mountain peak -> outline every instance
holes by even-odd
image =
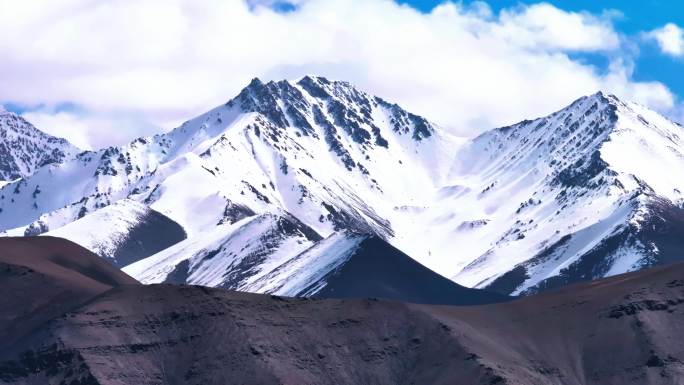
[[[617,150],[616,143],[628,143],[631,149],[641,148],[636,154],[646,154],[652,152],[653,148],[663,147],[663,152],[669,154],[675,150],[667,150],[667,143],[679,143],[680,137],[684,136],[680,127],[654,111],[633,102],[624,102],[614,95],[599,91],[597,93],[579,98],[563,108],[546,116],[531,120],[525,120],[515,124],[486,132],[473,140],[474,146],[468,156],[475,156],[474,152],[481,151],[490,154],[488,160],[489,164],[498,163],[501,174],[515,167],[529,167],[535,165],[553,170],[552,174],[566,172],[574,175],[571,169],[581,170],[583,167],[598,166],[594,161],[604,163],[605,169],[610,164],[619,168],[618,164],[625,164],[627,153]]]
[[[408,112],[395,104],[391,104],[378,97],[372,96],[356,88],[348,82],[333,81],[321,76],[307,75],[295,81],[281,80],[264,83],[256,78],[235,97],[225,104],[229,107],[237,106],[242,113],[258,113],[277,129],[293,128],[297,135],[323,137],[335,152],[340,148],[337,129],[341,128],[354,142],[363,146],[375,145],[386,148],[389,142],[375,120],[375,110],[384,110],[395,133],[402,134],[410,133],[413,139],[420,141],[431,136],[434,131],[434,126],[422,117]]]
[[[258,87],[263,85],[263,83],[258,77],[254,77],[250,82],[248,86],[249,87]]]
[[[607,93],[602,90],[600,90],[592,94],[588,97],[592,97],[602,99],[607,99],[614,96],[613,94]]]
[[[310,74],[308,74],[298,79],[297,82],[301,81],[305,79],[317,81],[324,83],[326,83],[326,84],[331,82],[330,80],[322,76]]]
[[[21,116],[9,111],[3,110],[0,114],[0,180],[11,180],[30,175],[39,167],[52,163],[58,163],[75,155],[81,151],[65,139],[52,136],[41,131]]]

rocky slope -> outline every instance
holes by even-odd
[[[102,293],[82,284],[72,293],[88,301],[47,314],[18,339],[0,349],[0,382],[11,384],[125,384],[136,383],[165,384],[236,384],[240,383],[287,384],[350,384],[354,383],[459,384],[579,385],[596,384],[678,384],[684,381],[684,358],[682,317],[684,309],[684,264],[675,264],[567,287],[561,290],[523,298],[511,302],[476,306],[431,306],[372,300],[294,299],[191,286],[163,285],[119,285]],[[33,293],[22,289],[53,269],[49,258],[33,264],[32,270],[0,280],[0,289],[16,302],[33,304],[52,288],[35,284]],[[97,264],[99,259],[88,253],[72,259],[76,275],[82,275],[82,265]],[[24,321],[3,306],[3,329]],[[100,271],[107,277],[114,268],[99,260],[99,268],[85,270],[91,276]],[[15,261],[6,261],[2,271],[16,271]],[[72,281],[72,275],[54,280],[62,287]]]

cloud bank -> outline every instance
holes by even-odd
[[[655,40],[662,52],[668,55],[679,57],[684,56],[684,30],[673,23],[669,23],[662,27],[654,30],[646,34],[646,37]]]
[[[162,0],[117,1],[66,0],[58,2],[0,0],[0,84],[0,103],[22,104],[31,110],[25,115],[46,131],[67,137],[81,146],[97,147],[168,129],[231,98],[255,76],[267,81],[313,74],[350,81],[365,90],[398,103],[461,135],[474,135],[486,129],[546,114],[585,94],[604,90],[666,112],[677,105],[676,97],[661,83],[632,81],[632,62],[621,36],[613,28],[611,16],[568,12],[545,3],[507,9],[495,15],[483,1],[469,6],[447,1],[427,14],[389,0],[298,0],[284,13],[279,1],[206,0],[202,1]],[[609,61],[607,68],[597,68],[577,58],[587,54],[600,55]],[[61,111],[56,107],[66,102],[77,106],[77,110]]]

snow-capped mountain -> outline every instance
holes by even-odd
[[[69,238],[109,258],[114,258],[112,250],[118,250],[131,229],[137,226],[140,208],[132,204],[142,205],[179,225],[187,235],[186,240],[150,258],[166,261],[157,276],[164,273],[181,274],[189,260],[188,279],[216,286],[232,287],[243,283],[224,269],[253,264],[250,275],[265,269],[260,263],[283,263],[322,239],[338,232],[375,235],[389,240],[396,234],[392,224],[404,218],[402,211],[395,208],[411,205],[432,193],[450,163],[443,160],[451,155],[458,141],[425,120],[379,98],[368,95],[343,82],[332,82],[323,78],[305,77],[296,82],[280,81],[265,84],[256,79],[235,98],[165,134],[135,140],[128,145],[79,154],[73,161],[42,168],[33,176],[9,185],[0,191],[0,228],[10,235],[34,235],[45,233]],[[220,247],[224,251],[209,258],[197,257]],[[216,266],[222,266],[222,272],[209,272]]]
[[[5,110],[0,105],[0,181],[9,181],[30,175],[37,169],[48,164],[61,162],[75,156],[80,150],[71,144],[67,140],[49,135],[39,130],[19,115]]]
[[[436,202],[422,215],[420,228],[445,228],[451,231],[420,234],[425,245],[445,248],[425,257],[429,252],[404,247],[415,258],[466,286],[487,288],[508,293],[529,292],[620,273],[684,257],[684,244],[681,237],[684,176],[672,171],[684,168],[684,147],[682,127],[641,106],[599,93],[579,100],[549,116],[490,131],[472,140],[460,149],[449,176],[450,185],[443,187]],[[443,258],[449,246],[458,245],[458,255],[453,259]]]
[[[466,286],[492,289],[506,294],[528,292],[623,272],[680,258],[684,241],[680,241],[684,177],[672,171],[684,167],[682,127],[643,107],[601,94],[582,98],[550,116],[497,129],[470,140],[454,137],[425,119],[345,83],[309,76],[296,81],[262,82],[255,78],[237,97],[167,133],[135,140],[128,145],[79,154],[71,161],[46,166],[0,190],[0,229],[11,235],[49,233],[69,238],[109,258],[129,239],[142,240],[130,234],[147,211],[158,215],[166,229],[178,229],[168,244],[157,244],[154,256],[138,252],[116,261],[142,282],[185,282],[262,292],[315,294],[328,284],[329,273],[341,267],[360,241],[369,236],[385,241],[436,272]],[[162,234],[148,227],[147,234]]]

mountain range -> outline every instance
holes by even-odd
[[[7,183],[0,190],[0,229],[6,236],[49,235],[67,238],[91,250],[143,283],[183,283],[289,296],[331,295],[345,271],[368,272],[375,278],[400,265],[433,282],[432,272],[466,287],[481,288],[507,295],[528,294],[684,259],[683,175],[674,171],[684,167],[683,127],[644,107],[601,93],[583,97],[551,115],[488,131],[474,138],[456,138],[447,130],[388,101],[359,90],[348,83],[308,75],[295,81],[262,82],[256,78],[234,98],[166,133],[136,139],[125,145],[80,153],[65,141],[43,135],[17,115],[4,113],[3,137],[18,138],[2,174]]]

